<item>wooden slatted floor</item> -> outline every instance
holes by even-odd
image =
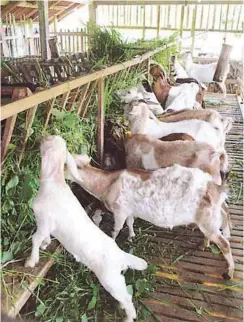
[[[198,230],[193,230],[189,228],[178,228],[171,231],[154,228],[148,230],[149,237],[148,242],[155,244],[155,256],[153,247],[149,248],[151,260],[161,268],[157,273],[157,280],[155,291],[150,299],[144,301],[152,310],[155,316],[152,321],[158,320],[163,322],[190,321],[232,322],[237,321],[243,321],[243,294],[242,290],[243,270],[243,200],[242,196],[243,174],[243,138],[242,134],[243,120],[237,97],[232,95],[228,96],[220,106],[212,105],[221,101],[217,94],[207,94],[207,108],[214,108],[224,115],[234,117],[233,128],[227,137],[226,148],[231,160],[232,168],[231,174],[233,182],[231,187],[230,210],[233,227],[231,241],[231,246],[236,267],[233,281],[224,281],[221,276],[227,266],[225,260],[216,247],[203,251],[198,247],[203,241],[203,234]],[[162,256],[158,257],[158,245],[162,251]]]

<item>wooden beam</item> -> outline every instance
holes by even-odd
[[[188,4],[197,4],[197,0],[178,0],[174,1],[170,0],[119,0],[96,0],[93,2],[97,5],[166,5],[170,4],[168,5]],[[201,5],[210,4],[216,4],[221,5],[228,4],[228,0],[201,0]],[[243,4],[243,0],[230,0],[232,5],[233,4]]]
[[[98,105],[97,124],[97,138],[98,154],[100,166],[102,169],[103,165],[103,161],[104,145],[104,78],[100,78],[98,81]]]
[[[5,125],[3,135],[1,142],[1,163],[2,163],[7,153],[8,147],[11,140],[12,135],[14,128],[17,116],[17,114],[12,116],[7,119]]]
[[[29,2],[24,1],[22,2],[21,2],[17,5],[18,7],[29,8],[38,9],[38,4],[29,3]],[[49,6],[49,9],[55,10],[62,11],[68,8],[68,6],[58,6],[54,4]]]
[[[94,5],[94,1],[91,1],[89,4],[89,23],[96,23],[96,6]]]
[[[71,14],[74,10],[79,8],[83,6],[82,4],[78,5],[77,4],[73,4],[70,6],[65,10],[61,13],[57,15],[57,17],[58,21],[62,20],[62,19]],[[53,18],[51,21],[52,23]]]
[[[52,87],[52,88],[36,93],[29,97],[22,99],[20,105],[20,101],[13,102],[5,105],[1,107],[1,121],[17,113],[27,110],[35,105],[45,102],[53,98],[61,95],[68,91],[88,83],[92,81],[115,73],[126,68],[136,65],[146,60],[150,57],[166,49],[166,46],[163,46],[156,49],[138,57],[126,62],[117,64],[107,68],[84,76],[80,76],[70,81],[63,82],[63,83]],[[168,47],[174,44],[167,44],[167,48]]]
[[[1,17],[3,17],[8,14],[16,8],[21,1],[12,1],[11,4],[7,4],[1,11]]]
[[[44,0],[42,1],[38,1],[39,15],[39,23],[40,35],[41,51],[41,55],[43,59],[50,59],[50,54],[48,42],[49,38],[49,32],[48,13],[48,0]]]

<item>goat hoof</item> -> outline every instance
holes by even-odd
[[[27,259],[24,266],[27,268],[34,268],[37,263],[36,261],[31,259]]]
[[[232,279],[232,276],[229,275],[227,271],[226,274],[225,272],[222,276],[224,280],[228,280]]]

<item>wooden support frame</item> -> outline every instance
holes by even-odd
[[[104,78],[100,78],[98,81],[98,105],[97,124],[97,134],[98,152],[98,156],[101,168],[103,167],[103,163],[104,145]]]
[[[49,36],[49,31],[48,12],[48,0],[44,0],[42,1],[38,1],[39,17],[40,40],[41,42],[41,55],[43,59],[51,59],[50,54],[48,42]]]
[[[16,122],[17,114],[8,118],[6,121],[3,134],[1,145],[1,163],[2,163],[7,153],[8,147],[11,140],[12,135],[14,128]]]

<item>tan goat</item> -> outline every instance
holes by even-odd
[[[204,143],[187,141],[164,142],[147,135],[138,134],[130,137],[125,141],[126,161],[127,168],[132,169],[139,169],[154,170],[159,168],[163,168],[171,166],[175,164],[191,168],[198,168],[205,172],[209,173],[212,176],[215,183],[219,185],[222,183],[220,171],[225,172],[228,167],[228,159],[225,152],[217,152],[209,145]],[[224,164],[222,164],[222,160],[226,160]]]

